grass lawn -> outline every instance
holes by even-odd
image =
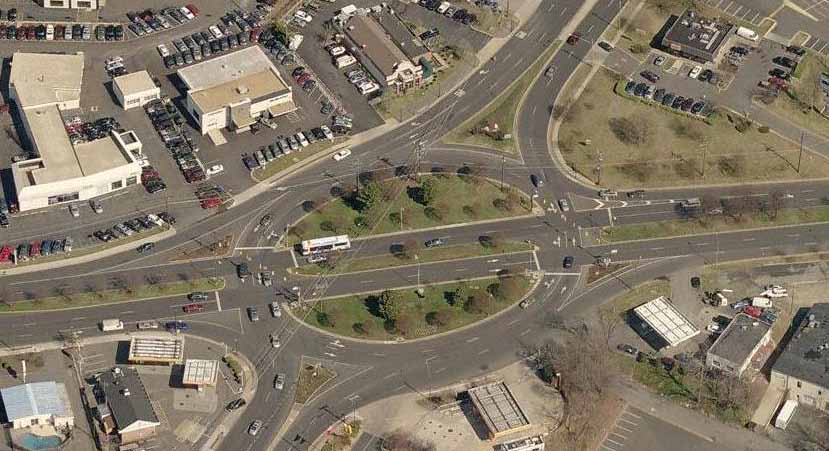
[[[392,295],[403,303],[401,317],[407,318],[406,333],[401,333],[395,323],[384,318],[380,312],[380,293],[333,298],[320,301],[304,319],[309,324],[339,335],[377,340],[393,340],[399,338],[419,338],[447,331],[479,321],[517,302],[531,288],[531,282],[523,276],[512,276],[513,289],[508,296],[492,296],[487,290],[490,285],[500,283],[497,277],[475,280],[449,283],[424,287],[424,298],[418,298],[414,289],[391,290]]]
[[[303,363],[299,373],[298,381],[295,396],[295,402],[301,404],[306,402],[324,385],[329,381],[333,379],[337,376],[336,372],[321,365],[312,365]]]
[[[328,140],[318,141],[298,151],[282,157],[252,171],[252,177],[258,182],[265,180],[283,170],[307,160],[317,155],[346,140],[344,137],[337,137],[332,141]]]
[[[510,139],[496,140],[484,134],[473,134],[472,129],[480,124],[497,124],[499,130],[505,134],[512,134],[515,116],[520,106],[522,99],[534,80],[545,68],[546,62],[561,45],[561,41],[555,41],[534,63],[525,73],[500,95],[484,110],[455,128],[444,137],[444,141],[454,143],[483,146],[505,152],[512,153],[517,153],[514,137]]]
[[[10,303],[0,303],[0,313],[10,313],[40,311],[49,311],[97,306],[130,301],[138,301],[149,298],[173,296],[186,294],[195,291],[211,291],[224,289],[225,281],[221,278],[203,278],[187,281],[182,281],[107,290],[76,293],[66,293],[48,297],[38,298]]]
[[[739,222],[728,216],[719,216],[707,219],[691,220],[677,220],[624,225],[602,228],[600,242],[620,242],[632,240],[661,238],[694,234],[700,234],[738,230],[750,228],[829,222],[829,206],[822,207],[781,209],[776,219],[771,219],[763,213],[747,216],[744,220]]]
[[[291,229],[288,239],[289,246],[303,240],[338,234],[348,234],[353,237],[407,230],[414,230],[443,225],[516,216],[528,214],[529,198],[522,193],[520,197],[521,201],[510,204],[512,209],[500,209],[494,206],[498,199],[506,199],[509,195],[502,192],[497,182],[475,177],[463,177],[452,174],[441,176],[424,175],[420,177],[421,183],[428,179],[434,180],[437,194],[432,204],[442,212],[442,217],[426,216],[427,207],[415,201],[410,193],[417,188],[417,184],[409,179],[405,179],[406,186],[397,197],[377,207],[378,222],[375,227],[355,225],[355,221],[364,216],[347,201],[338,198],[325,204],[315,212],[310,213]],[[386,184],[393,183],[399,179],[391,179],[380,183]]]
[[[334,272],[338,274],[410,265],[419,263],[423,264],[491,255],[499,255],[511,253],[532,251],[533,246],[525,242],[513,241],[507,241],[496,247],[487,247],[477,243],[472,243],[428,248],[424,247],[416,250],[417,260],[404,256],[382,255],[352,259],[335,266]],[[298,274],[309,275],[316,275],[325,272],[330,274],[332,271],[326,267],[316,264],[305,264],[293,270]]]
[[[601,185],[618,189],[675,186],[717,183],[736,183],[825,177],[829,170],[829,160],[812,153],[804,153],[800,175],[795,171],[800,146],[752,124],[741,133],[737,129],[741,119],[725,113],[716,113],[706,122],[669,109],[616,93],[617,76],[606,69],[600,69],[565,116],[559,132],[559,147],[566,161],[573,169],[594,181],[601,175]]]
[[[601,309],[612,311],[623,315],[628,311],[642,304],[662,296],[671,297],[671,290],[669,281],[661,279],[656,279],[639,285],[621,295],[616,297],[609,303],[601,307]]]
[[[829,139],[829,118],[823,116],[810,105],[815,104],[817,108],[823,105],[821,87],[820,89],[818,78],[821,73],[829,73],[829,58],[822,57],[810,50],[802,59],[795,72],[789,90],[780,94],[767,108],[795,124]]]

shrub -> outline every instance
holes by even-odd
[[[501,198],[497,198],[492,201],[493,206],[498,209],[502,211],[509,211],[511,210],[511,206],[507,199]]]
[[[353,330],[361,335],[365,336],[369,335],[374,331],[375,327],[374,323],[370,321],[366,321],[364,322],[358,322],[353,325]]]
[[[329,220],[325,220],[320,223],[319,227],[321,230],[331,232],[335,232],[336,228],[333,222]]]
[[[409,315],[405,314],[400,316],[394,320],[394,325],[396,332],[400,334],[405,336],[409,335],[413,332],[415,328],[415,324],[412,318]]]
[[[673,168],[677,175],[683,178],[694,178],[697,174],[697,166],[696,159],[693,158],[689,159],[684,159],[674,163]]]
[[[744,157],[740,156],[723,156],[718,159],[717,164],[719,170],[723,175],[732,177],[741,176],[744,172]]]
[[[454,317],[454,311],[447,309],[437,311],[433,311],[426,314],[425,319],[428,324],[433,326],[442,327],[450,324]]]
[[[492,305],[492,299],[486,292],[478,291],[469,296],[465,303],[464,308],[467,312],[475,314],[486,313],[489,311]]]
[[[620,142],[631,145],[638,145],[646,143],[650,134],[650,127],[648,123],[636,118],[612,118],[608,120],[609,128]]]
[[[761,133],[765,134],[770,132],[770,128],[769,127],[764,125],[765,126],[762,126],[758,127],[758,132]]]

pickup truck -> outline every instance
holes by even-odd
[[[156,321],[152,320],[149,320],[145,321],[139,321],[137,324],[137,328],[140,330],[155,329],[159,328],[159,323]]]
[[[106,319],[101,321],[101,330],[104,332],[115,331],[124,329],[124,325],[122,321],[118,319]]]

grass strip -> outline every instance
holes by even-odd
[[[306,402],[324,385],[329,381],[336,377],[336,372],[322,365],[315,365],[303,364],[302,368],[300,369],[295,397],[295,402],[301,404]]]

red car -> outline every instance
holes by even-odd
[[[35,257],[40,256],[41,252],[41,242],[39,241],[35,241],[31,243],[29,254],[29,257]]]
[[[34,26],[28,26],[26,30],[27,39],[30,40],[35,40],[36,36],[36,31]]]
[[[199,16],[199,11],[197,7],[192,4],[187,4],[185,7],[195,16]]]
[[[203,305],[198,303],[194,303],[190,304],[184,305],[183,309],[185,313],[195,313],[202,312],[204,309]]]
[[[249,39],[251,43],[257,43],[261,34],[262,30],[261,27],[256,27],[252,29],[251,30]]]
[[[200,201],[200,204],[201,208],[206,209],[210,209],[215,208],[221,205],[221,199],[217,198],[207,198],[209,199],[204,199]]]

